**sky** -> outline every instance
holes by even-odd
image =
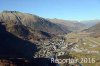
[[[2,12],[4,10],[19,11],[21,12],[34,14],[45,18],[55,18],[69,20],[79,20],[79,21],[83,20],[87,20],[100,19],[100,0],[0,0],[0,12]]]

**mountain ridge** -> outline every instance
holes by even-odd
[[[85,29],[86,26],[84,24],[77,21],[66,20],[60,19],[54,18],[56,19],[47,19],[54,23],[59,25],[60,26],[64,28],[62,29],[68,29],[72,31],[72,32],[75,31],[80,31],[84,29]]]
[[[5,24],[11,24],[12,23],[14,25],[24,25],[24,26],[32,28],[32,29],[46,32],[53,34],[62,34],[70,32],[67,30],[68,31],[63,31],[63,29],[59,26],[47,20],[46,19],[35,15],[24,13],[19,12],[15,11],[5,11],[1,13],[0,14],[0,20],[1,22],[5,22]]]

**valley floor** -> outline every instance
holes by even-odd
[[[70,54],[70,55],[79,59],[81,59],[81,62],[83,58],[84,59],[83,63],[80,63],[84,66],[100,66],[100,37],[96,38],[89,36],[89,33],[85,33],[79,32],[81,33],[71,33],[65,36],[66,38],[66,42],[72,43],[76,43],[76,45],[71,49]],[[91,62],[89,63],[89,59],[93,59],[94,57],[95,60],[94,61],[96,62],[92,63]],[[90,60],[91,61],[93,60]]]

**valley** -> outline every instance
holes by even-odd
[[[22,13],[17,11],[4,11],[0,13],[0,43],[1,47],[0,54],[1,58],[6,58],[11,60],[10,58],[16,59],[21,58],[25,60],[26,58],[29,62],[30,60],[30,65],[32,62],[32,64],[36,63],[37,65],[39,64],[34,61],[33,63],[33,59],[34,60],[40,61],[37,59],[42,59],[40,63],[42,64],[41,62],[45,61],[45,66],[47,65],[49,61],[47,61],[48,59],[53,58],[63,59],[74,58],[72,59],[76,58],[80,60],[76,63],[66,63],[68,64],[67,66],[99,66],[100,62],[100,23],[94,24],[94,26],[90,27],[89,27],[82,23],[77,21],[64,20],[60,19],[47,19],[40,17],[39,16],[26,13]],[[89,63],[85,62],[86,60],[82,63],[81,60],[83,58],[87,58],[89,61]],[[67,65],[65,64],[60,64],[58,65],[65,66]],[[95,61],[94,62],[94,63],[91,62]],[[93,60],[90,60],[91,59]]]
[[[92,58],[96,59],[94,61],[96,62],[92,63],[92,61],[90,62],[84,63],[86,62],[81,63],[82,66],[93,66],[97,65],[98,66],[99,62],[100,63],[99,59],[100,61],[100,47],[99,49],[100,45],[100,41],[99,43],[100,37],[96,38],[90,36],[90,33],[82,32],[77,32],[79,33],[73,32],[71,33],[70,33],[66,35],[67,34],[63,35],[59,35],[56,37],[52,39],[41,42],[42,44],[43,42],[42,46],[42,50],[40,50],[39,54],[36,54],[36,56],[40,57],[44,57],[49,58],[47,57],[51,58],[54,57],[62,59],[69,58],[77,58],[81,60],[81,58],[87,58],[94,59]],[[66,64],[65,65],[61,64],[61,66],[65,66]],[[80,65],[78,64],[77,64],[78,66]],[[72,65],[74,64],[69,64]]]
[[[69,55],[72,55],[70,56],[75,57],[79,59],[84,58],[95,58],[95,63],[82,63],[83,66],[98,66],[100,65],[96,65],[100,63],[99,59],[100,61],[100,40],[99,42],[100,38],[100,37],[96,38],[89,36],[89,33],[84,33],[80,32],[82,33],[70,33],[67,35],[66,36],[66,45],[68,41],[68,44],[69,42],[72,48],[70,48],[71,49],[67,51],[69,51]],[[64,55],[64,57],[62,56],[64,58],[67,58],[67,55]],[[68,49],[69,47],[70,47],[69,45]]]

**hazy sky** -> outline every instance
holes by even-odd
[[[7,10],[14,10],[23,12],[28,13],[35,14],[42,17],[49,18],[57,18],[69,20],[83,20],[96,19],[100,19],[100,0],[0,0],[0,11]]]

